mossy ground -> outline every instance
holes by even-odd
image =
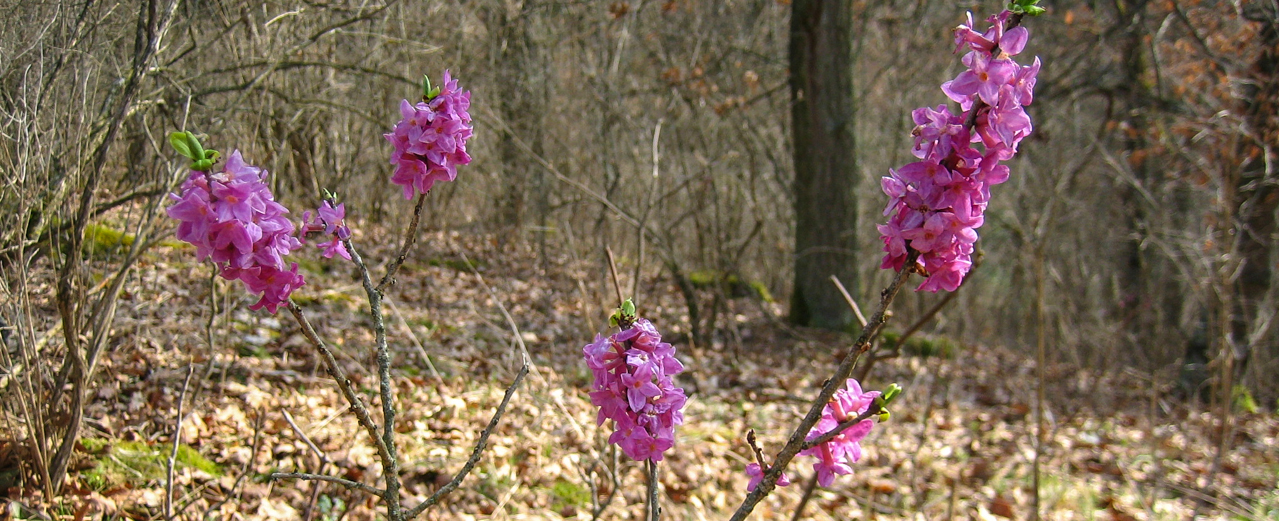
[[[133,487],[143,487],[163,480],[172,446],[165,444],[150,444],[138,441],[126,441],[114,442],[101,438],[87,438],[80,441],[87,453],[96,460],[94,467],[82,474],[86,484],[95,489],[100,490],[113,486],[126,485]],[[220,477],[223,473],[222,467],[206,458],[190,445],[180,443],[175,460],[177,467],[200,471],[212,477]]]

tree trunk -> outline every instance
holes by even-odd
[[[1166,358],[1180,354],[1163,347],[1171,343],[1183,299],[1159,300],[1157,294],[1179,283],[1167,274],[1174,273],[1166,260],[1148,252],[1148,241],[1152,233],[1152,213],[1171,209],[1154,207],[1140,192],[1159,194],[1161,178],[1152,172],[1159,162],[1149,128],[1154,117],[1153,108],[1157,95],[1147,52],[1145,22],[1147,0],[1115,3],[1117,18],[1122,27],[1117,46],[1120,52],[1122,76],[1116,100],[1116,116],[1120,144],[1126,155],[1133,179],[1119,181],[1119,195],[1124,207],[1124,222],[1128,237],[1123,246],[1119,303],[1127,354],[1150,369],[1167,362]],[[1180,288],[1170,291],[1180,294]]]
[[[851,8],[846,0],[796,0],[792,5],[789,51],[794,147],[796,223],[795,276],[791,305],[791,320],[799,324],[834,329],[846,327],[853,320],[851,311],[829,279],[834,274],[856,295],[857,282],[855,265],[857,214],[854,193],[856,182],[852,89],[851,32]]]
[[[491,6],[492,11],[488,15],[496,37],[495,58],[501,90],[499,105],[502,117],[509,129],[502,137],[499,147],[503,169],[499,218],[502,225],[518,233],[522,231],[529,216],[530,198],[538,225],[545,226],[546,203],[545,190],[541,190],[543,171],[515,141],[521,140],[537,154],[541,154],[541,128],[539,91],[535,87],[542,72],[530,34],[529,4],[502,0]]]
[[[1276,227],[1276,210],[1279,206],[1279,192],[1275,185],[1275,165],[1279,158],[1279,122],[1276,115],[1279,104],[1279,14],[1269,8],[1253,13],[1244,13],[1246,17],[1262,25],[1258,35],[1263,49],[1249,72],[1251,82],[1240,82],[1239,111],[1252,135],[1246,140],[1241,151],[1242,161],[1236,187],[1235,251],[1242,264],[1234,281],[1234,298],[1231,303],[1229,336],[1236,383],[1253,357],[1263,350],[1268,360],[1275,358],[1277,349],[1273,333],[1254,339],[1256,329],[1267,317],[1258,317],[1261,304],[1269,291],[1273,279],[1271,253]],[[1250,382],[1254,390],[1273,390],[1273,382]],[[1263,392],[1263,398],[1268,404],[1272,397]]]

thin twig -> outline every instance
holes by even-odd
[[[428,369],[436,380],[439,386],[447,391],[452,392],[434,365],[429,355],[426,351],[423,344],[412,329],[402,314],[391,299],[386,299],[385,302],[391,311],[397,318],[402,328],[412,341],[419,354],[422,358]]]
[[[625,301],[621,288],[615,258],[611,248],[606,246],[605,250],[609,264],[610,273],[613,285],[619,305],[620,307]]]
[[[730,521],[742,521],[751,513],[757,503],[773,490],[777,480],[790,462],[798,454],[805,438],[819,419],[823,410],[838,388],[842,388],[861,354],[865,352],[885,321],[886,312],[893,300],[912,272],[919,254],[912,250],[908,255],[903,268],[895,277],[889,287],[882,292],[879,307],[870,319],[857,340],[851,347],[833,376],[827,380],[821,391],[813,401],[807,414],[794,431],[786,444],[774,459],[774,464],[764,475],[756,490],[749,493]]]
[[[659,501],[659,492],[658,469],[657,463],[649,458],[646,462],[648,485],[647,497],[648,513],[648,521],[659,521],[660,518],[661,508]]]
[[[860,381],[864,381],[878,361],[897,357],[908,339],[918,332],[927,324],[942,310],[954,300],[957,294],[966,285],[962,285],[954,291],[948,292],[932,307],[922,315],[898,337],[895,343],[888,350],[889,354],[880,354],[883,346],[872,351],[867,362],[857,374],[856,379]],[[974,274],[981,265],[984,258],[984,253],[981,249],[975,253],[973,264],[964,279],[966,283],[970,282]]]
[[[316,454],[320,461],[321,465],[331,462],[326,453],[319,449],[300,427],[296,423],[291,414],[286,409],[280,408],[281,412],[286,421],[297,436]]]
[[[1044,422],[1045,392],[1046,334],[1045,283],[1043,242],[1041,241],[1035,250],[1036,300],[1036,335],[1037,339],[1036,362],[1036,408],[1035,413],[1036,429],[1032,470],[1033,477],[1032,520],[1036,521],[1040,520],[1041,482],[1041,464],[1044,440]]]
[[[802,517],[804,509],[811,498],[817,484],[817,474],[815,471],[806,484],[803,494],[791,518],[791,521],[799,521]]]
[[[330,461],[326,454],[318,448],[300,427],[297,425],[292,416],[287,410],[281,407],[282,416],[286,419],[294,433],[316,454],[319,460],[315,473],[320,474],[324,474],[327,465]],[[318,481],[313,483],[312,489],[305,507],[303,511],[303,517],[304,521],[310,521],[312,518],[313,510],[321,489],[322,483]]]
[[[659,118],[654,128],[651,151],[653,169],[649,188],[646,192],[643,215],[641,215],[639,228],[643,229],[654,207],[653,200],[660,175],[660,147],[659,149],[661,131],[664,119]],[[637,261],[633,273],[630,293],[632,298],[638,301],[642,270],[645,260],[645,242],[646,234],[638,233],[636,238],[637,248]]]
[[[190,400],[193,405],[197,403],[205,387],[205,383],[209,380],[216,365],[216,357],[212,353],[216,353],[216,345],[214,341],[214,325],[219,312],[217,287],[220,270],[215,265],[211,265],[209,284],[209,316],[204,325],[205,341],[210,353],[204,369]]]
[[[335,483],[345,487],[357,489],[385,499],[387,492],[383,490],[351,480],[331,476],[307,473],[273,473],[269,476],[269,480],[292,479],[312,481],[322,481]]]
[[[314,444],[307,434],[297,425],[292,416],[287,410],[282,407],[281,412],[293,431],[320,459],[315,472],[318,474],[324,474],[328,463],[330,463],[328,456]],[[303,512],[303,517],[304,521],[308,521],[312,518],[313,510],[319,495],[321,489],[322,483],[317,481],[313,484],[311,492]]]
[[[757,463],[760,467],[762,472],[769,469],[765,461],[763,455],[762,450],[758,445],[756,435],[754,429],[748,429],[746,437],[748,445],[750,446],[755,457]]]
[[[608,496],[593,509],[591,521],[598,521],[603,513],[611,503],[616,495],[621,483],[617,469],[619,465],[619,460],[616,445],[611,445],[612,467],[608,470],[611,481],[611,486]],[[596,497],[595,501],[598,501]]]
[[[250,457],[243,465],[240,473],[230,489],[227,491],[222,500],[209,506],[204,515],[201,519],[208,519],[212,513],[223,505],[227,503],[230,498],[238,494],[237,490],[245,478],[253,468],[261,443],[263,427],[266,414],[260,411],[254,423],[254,433]]]
[[[478,281],[490,296],[503,315],[512,332],[516,344],[520,350],[523,366],[532,367],[532,360],[523,339],[523,335],[513,317],[497,294],[478,271],[463,251],[456,250]]]
[[[173,519],[173,491],[175,468],[181,440],[181,435],[184,416],[184,404],[191,380],[194,373],[194,360],[188,366],[188,371],[179,399],[176,418],[176,423],[172,437],[172,448],[166,464],[166,476],[164,510],[164,516],[167,521]]]
[[[415,206],[409,226],[406,231],[402,245],[396,257],[388,267],[386,273],[374,289],[380,293],[389,285],[394,283],[394,275],[406,259],[409,251],[415,243],[421,214],[426,198],[427,193],[423,193],[419,195],[418,200]]]
[[[482,432],[469,458],[460,471],[455,475],[453,479],[420,504],[406,512],[405,519],[412,519],[419,515],[428,508],[438,503],[443,497],[457,488],[478,462],[487,444],[488,439],[498,424],[511,398],[522,381],[529,371],[529,365],[525,364],[520,369],[514,381],[507,389],[502,400],[489,423]]]
[[[836,275],[831,275],[830,278],[854,313],[861,326],[866,327],[867,321],[858,305],[843,285]]]

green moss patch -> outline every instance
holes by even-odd
[[[131,247],[135,240],[134,236],[104,225],[96,224],[87,224],[84,233],[84,246],[86,254],[93,255],[103,255],[117,252],[124,248]]]
[[[927,358],[932,357],[939,357],[949,359],[953,358],[959,350],[959,344],[949,337],[938,335],[925,335],[918,334],[910,336],[901,347],[902,352],[907,355]],[[881,345],[890,348],[900,341],[901,335],[894,331],[884,331],[880,336]]]
[[[698,270],[691,272],[687,275],[688,280],[693,287],[699,289],[712,289],[718,285],[723,288],[726,295],[732,298],[754,297],[769,303],[774,303],[774,298],[765,284],[759,281],[753,281],[745,280],[733,273],[726,274],[717,270]]]
[[[551,490],[551,494],[555,499],[553,508],[558,511],[570,507],[582,508],[590,504],[590,490],[584,486],[561,479],[556,481]]]
[[[163,444],[149,445],[144,442],[130,441],[117,443],[108,446],[110,441],[98,438],[87,438],[81,442],[87,451],[94,452],[91,448],[98,448],[97,463],[93,469],[86,471],[83,477],[89,486],[100,489],[115,484],[128,484],[140,486],[163,479],[171,445]],[[189,468],[198,470],[215,477],[221,476],[223,472],[220,466],[204,457],[194,448],[183,443],[178,449],[176,464],[179,468]]]

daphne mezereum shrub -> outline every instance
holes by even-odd
[[[456,178],[456,166],[469,164],[472,158],[466,153],[465,143],[472,135],[471,118],[469,114],[470,92],[458,90],[456,81],[446,69],[441,87],[431,88],[429,81],[424,79],[424,101],[413,104],[406,100],[402,100],[400,108],[403,118],[390,133],[383,135],[395,146],[390,163],[397,166],[391,179],[393,183],[402,186],[405,198],[411,200],[415,191],[420,194],[428,192],[436,181],[451,181]]]
[[[940,88],[958,107],[922,107],[912,112],[915,162],[891,170],[880,184],[889,201],[884,211],[887,222],[878,226],[886,254],[880,267],[899,272],[858,339],[770,467],[750,435],[756,461],[746,467],[750,492],[733,519],[742,519],[773,487],[790,483],[784,469],[796,455],[812,457],[815,480],[823,487],[833,486],[836,476],[849,474],[862,455],[862,443],[878,421],[888,419],[887,405],[901,390],[894,385],[880,391],[865,391],[849,374],[878,331],[894,296],[913,272],[926,276],[917,291],[957,290],[967,274],[993,186],[1009,179],[1008,162],[1033,127],[1024,107],[1031,104],[1040,61],[1023,66],[1012,59],[1024,50],[1030,34],[1020,23],[1023,15],[1042,12],[1034,0],[1014,0],[1009,9],[987,19],[989,27],[978,32],[971,17],[955,30],[956,51],[968,49],[962,60],[965,70]],[[361,269],[377,331],[384,426],[382,436],[357,394],[349,389],[330,355],[331,372],[377,446],[387,472],[384,491],[340,478],[294,475],[288,477],[329,480],[360,488],[384,499],[391,519],[411,519],[461,482],[483,449],[488,429],[467,465],[450,484],[413,509],[401,509],[388,355],[380,312],[381,293],[411,245],[412,233],[381,283],[375,286],[351,242],[345,207],[329,194],[314,212],[306,211],[297,227],[286,216],[290,211],[273,199],[263,170],[248,164],[236,150],[219,169],[217,152],[204,150],[192,134],[181,132],[170,135],[171,144],[192,161],[191,172],[167,212],[180,222],[177,237],[196,246],[199,260],[211,259],[224,279],[241,281],[261,298],[251,308],[274,312],[283,304],[302,322],[306,321],[288,295],[305,283],[296,263],[286,263],[285,257],[302,245],[307,233],[326,237],[316,243],[325,257],[352,259]],[[659,518],[657,464],[676,443],[675,427],[684,423],[685,392],[672,379],[685,368],[651,322],[636,316],[634,304],[626,300],[612,318],[619,331],[607,337],[599,335],[582,352],[594,376],[589,399],[598,409],[597,424],[613,421],[609,442],[648,467],[649,519]],[[425,82],[422,102],[400,104],[401,119],[385,137],[393,146],[391,183],[400,186],[406,199],[419,195],[418,209],[435,182],[455,180],[458,166],[470,163],[465,144],[472,135],[469,96],[446,71],[439,88]],[[322,340],[311,338],[326,355]]]
[[[176,202],[166,210],[169,216],[179,221],[176,238],[196,246],[199,261],[212,260],[226,280],[241,280],[250,292],[262,295],[250,309],[265,308],[273,314],[292,292],[306,283],[295,262],[286,266],[284,257],[301,246],[307,233],[323,232],[328,238],[317,245],[326,259],[338,255],[348,260],[352,259],[344,244],[350,237],[350,230],[344,223],[346,207],[330,194],[315,212],[304,212],[300,226],[296,226],[285,216],[290,211],[275,200],[266,181],[268,172],[245,162],[239,150],[233,151],[221,170],[216,168],[220,153],[205,149],[189,131],[170,134],[170,143],[183,155],[192,160],[192,171],[177,193],[169,196]],[[413,104],[404,99],[401,103],[402,118],[385,137],[395,146],[390,163],[397,165],[390,182],[401,185],[407,198],[428,192],[436,181],[454,181],[457,167],[472,161],[464,146],[472,134],[469,111],[470,92],[458,89],[457,82],[446,70],[442,87],[431,88],[425,79],[423,101]]]
[[[978,32],[971,17],[955,29],[956,52],[968,48],[961,60],[966,70],[940,86],[945,95],[959,105],[957,112],[945,105],[919,108],[912,112],[915,162],[891,170],[880,184],[889,201],[883,213],[890,220],[878,227],[886,254],[880,267],[899,272],[893,284],[881,294],[880,308],[865,325],[862,333],[785,447],[779,452],[773,467],[768,466],[751,432],[748,437],[757,461],[746,466],[748,496],[732,519],[743,519],[774,486],[787,486],[791,480],[783,471],[795,455],[814,456],[813,471],[818,484],[829,488],[837,475],[852,474],[852,465],[862,457],[861,443],[874,427],[873,419],[888,420],[887,406],[901,389],[893,384],[883,392],[864,392],[856,379],[847,378],[861,353],[865,352],[882,325],[891,300],[911,272],[927,277],[916,291],[957,290],[971,267],[976,235],[991,196],[990,187],[1007,181],[1011,172],[1004,162],[1014,157],[1021,141],[1032,132],[1032,122],[1024,107],[1031,104],[1040,60],[1023,67],[1012,59],[1025,49],[1030,32],[1019,24],[1024,16],[1044,13],[1035,0],[1013,0],[1008,9],[987,19],[988,29]]]
[[[910,250],[919,253],[915,268],[928,277],[916,290],[956,290],[971,267],[971,257],[990,197],[990,187],[1007,181],[1010,173],[1004,162],[1015,156],[1019,142],[1032,131],[1032,123],[1023,106],[1030,105],[1040,64],[1038,57],[1029,66],[1022,66],[1011,59],[1025,48],[1030,32],[1019,25],[1021,14],[1006,10],[986,20],[991,25],[985,32],[976,31],[971,17],[954,31],[957,49],[970,48],[961,60],[967,69],[941,87],[944,93],[960,106],[957,114],[944,105],[916,109],[912,114],[916,126],[912,133],[916,141],[912,152],[920,160],[891,171],[880,184],[890,199],[884,211],[889,222],[878,226],[887,253],[881,267],[903,270]]]
[[[176,234],[177,238],[196,247],[199,261],[211,260],[218,266],[220,275],[229,280],[241,280],[252,293],[261,293],[261,298],[250,309],[266,308],[272,313],[289,298],[291,292],[305,283],[296,263],[286,268],[284,257],[302,245],[296,236],[294,224],[284,215],[290,212],[275,200],[265,180],[267,174],[263,169],[246,164],[239,151],[233,151],[222,170],[215,172],[213,168],[217,152],[203,150],[192,134],[183,132],[171,135],[171,143],[195,162],[193,170],[177,194],[169,194],[175,203],[166,210],[169,216],[180,221]]]
[[[661,341],[661,335],[649,320],[634,317],[633,304],[628,313],[620,312],[619,332],[607,337],[597,335],[595,341],[583,347],[584,357],[594,376],[590,397],[592,404],[598,407],[597,424],[602,425],[608,420],[613,420],[614,430],[608,442],[618,445],[627,456],[637,461],[662,461],[664,452],[672,448],[675,442],[675,427],[684,423],[682,409],[687,400],[683,389],[674,385],[672,377],[683,371],[685,366],[675,357],[675,350],[671,344]]]
[[[394,283],[394,275],[412,244],[425,195],[436,181],[454,181],[457,167],[471,162],[465,146],[472,133],[469,111],[470,92],[460,90],[447,71],[442,86],[434,89],[424,77],[422,102],[414,104],[402,100],[401,119],[385,137],[393,144],[391,163],[397,166],[389,181],[402,187],[406,198],[421,194],[398,258],[389,265],[381,283],[374,282],[365,263],[353,247],[344,204],[326,190],[319,208],[305,211],[298,226],[288,219],[289,210],[274,199],[266,181],[268,172],[247,163],[236,149],[223,166],[218,164],[220,153],[205,149],[194,135],[186,131],[169,134],[170,144],[191,161],[191,172],[167,209],[168,215],[179,221],[176,237],[195,246],[199,261],[211,260],[222,278],[242,281],[250,292],[261,295],[251,309],[265,308],[273,314],[283,305],[288,308],[325,361],[327,369],[350,404],[350,408],[376,448],[384,468],[384,489],[334,476],[283,472],[272,473],[270,479],[304,479],[334,482],[350,488],[357,488],[384,499],[389,520],[400,521],[414,518],[457,487],[475,465],[496,423],[529,367],[527,359],[465,465],[449,483],[411,509],[401,506],[400,463],[394,437],[396,416],[388,350],[381,307],[384,286]],[[308,236],[321,236],[316,245],[327,259],[338,255],[358,266],[372,314],[383,423],[379,428],[360,395],[351,386],[337,360],[298,306],[290,300],[290,294],[305,283],[296,263],[286,264],[285,257],[302,246]]]
[[[816,457],[813,467],[819,486],[830,487],[836,475],[847,475],[852,473],[852,465],[862,458],[861,441],[868,436],[875,424],[872,418],[883,419],[887,414],[886,406],[899,390],[895,385],[891,386],[887,397],[879,399],[883,393],[877,391],[863,392],[858,381],[849,377],[845,382],[845,386],[837,390],[822,411],[820,419],[804,440],[812,445],[800,451],[799,455]],[[747,491],[753,491],[763,479],[764,464],[762,453],[755,450],[757,461],[746,466],[746,473],[750,480],[747,486]],[[790,484],[789,476],[783,472],[777,482],[777,486],[785,487]]]

